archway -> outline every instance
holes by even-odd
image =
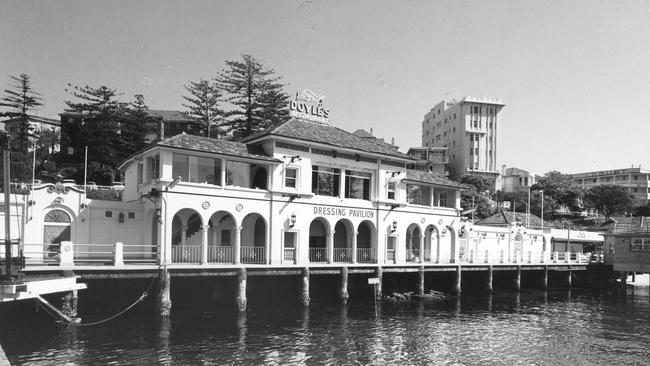
[[[438,229],[434,225],[430,225],[425,229],[424,256],[424,261],[430,262],[434,262],[438,263],[440,258],[440,241]]]
[[[202,236],[201,234],[202,220],[201,216],[194,209],[181,209],[172,217],[172,233],[171,237],[172,243],[172,263],[200,263],[201,257],[201,252]]]
[[[360,223],[357,232],[356,242],[357,244],[357,262],[362,263],[376,263],[377,259],[376,254],[376,247],[374,237],[374,226],[371,222],[366,220]]]
[[[351,241],[352,225],[349,220],[341,219],[336,224],[334,228],[333,245],[334,249],[333,256],[333,262],[342,262],[346,263],[352,261],[352,250]]]
[[[47,264],[55,264],[59,262],[60,254],[60,245],[62,241],[71,241],[71,216],[65,211],[61,209],[53,209],[46,214],[44,219],[43,236],[43,262]]]
[[[266,223],[263,217],[257,213],[250,213],[242,220],[241,241],[241,259],[242,263],[262,264],[266,263]]]
[[[235,262],[235,237],[237,234],[235,218],[228,211],[219,211],[212,214],[209,220],[208,245],[208,262],[219,263],[231,263]]]
[[[329,228],[327,221],[321,218],[316,218],[311,222],[309,230],[309,262],[327,262],[327,239]]]
[[[415,224],[411,224],[407,229],[406,236],[406,241],[405,245],[406,251],[406,262],[419,262],[421,257],[420,249],[421,231],[419,225]]]

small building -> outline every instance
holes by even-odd
[[[45,130],[49,130],[53,132],[57,138],[60,136],[60,130],[61,124],[59,120],[35,115],[28,115],[28,121],[30,126],[34,132],[39,132]],[[11,136],[18,133],[22,121],[22,117],[15,117],[2,121],[4,124],[4,130]],[[54,152],[59,151],[60,147],[58,142],[50,147]],[[36,137],[30,136],[30,141],[34,141]],[[31,146],[28,148],[31,150]]]
[[[608,225],[608,231],[604,234],[604,246],[603,250],[605,263],[612,264],[615,271],[632,272],[650,272],[650,217],[635,217],[623,222],[615,222]]]
[[[184,132],[189,133],[200,129],[200,124],[184,112],[173,110],[147,110],[148,115],[158,121],[154,126],[150,126],[154,132],[149,134],[146,139],[148,141],[158,140],[173,136]]]
[[[514,167],[506,168],[502,165],[502,171],[500,179],[501,183],[501,191],[508,193],[527,193],[536,181],[536,174]]]
[[[414,170],[430,172],[437,175],[447,176],[449,173],[446,168],[446,165],[449,161],[448,156],[446,154],[448,148],[442,147],[410,147],[406,154],[418,160],[417,161],[408,165],[408,168]]]

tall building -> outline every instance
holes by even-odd
[[[600,171],[596,171],[592,172],[575,174],[570,174],[572,184],[584,187],[589,187],[599,185],[618,185],[626,188],[632,194],[636,205],[644,205],[650,202],[650,170],[639,167],[635,168],[633,167],[624,169]]]
[[[432,108],[424,117],[422,124],[422,147],[446,147],[449,160],[448,167],[449,173],[452,178],[458,178],[468,174],[475,174],[485,176],[493,180],[500,174],[497,165],[497,129],[499,122],[499,114],[504,105],[500,99],[494,99],[470,97],[465,97],[460,100],[442,101]]]

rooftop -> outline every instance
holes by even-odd
[[[188,115],[185,112],[173,110],[147,110],[147,114],[153,117],[157,117],[161,118],[165,122],[194,122],[194,120]]]
[[[451,180],[444,176],[434,174],[429,172],[412,170],[406,170],[406,176],[405,181],[410,181],[420,183],[427,183],[435,185],[461,189],[469,189],[471,188],[467,185]]]
[[[524,224],[527,222],[528,215],[523,212],[518,212],[506,211],[502,210],[497,213],[491,216],[477,222],[476,224],[481,225],[512,225],[518,222]],[[531,214],[529,216],[529,226],[534,227],[542,227],[542,219],[535,215]]]
[[[293,118],[285,123],[257,134],[245,138],[242,142],[250,142],[258,140],[268,136],[288,137],[288,138],[321,144],[329,145],[333,147],[351,149],[369,153],[373,153],[412,161],[413,158],[403,153],[399,152],[390,145],[385,142],[361,137],[330,125]]]

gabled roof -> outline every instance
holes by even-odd
[[[184,112],[180,111],[172,110],[147,110],[147,114],[153,117],[157,117],[161,118],[165,122],[196,122],[191,117]]]
[[[154,143],[125,160],[118,167],[119,170],[134,157],[146,151],[158,146],[197,152],[211,153],[257,160],[261,160],[269,162],[281,163],[282,161],[269,156],[258,146],[248,145],[243,143],[221,139],[217,139],[181,133],[171,137]]]
[[[357,129],[357,130],[353,132],[353,134],[359,137],[364,138],[375,138],[373,135],[364,129]]]
[[[429,172],[412,170],[406,170],[406,176],[405,181],[410,181],[420,183],[429,183],[434,185],[450,187],[465,190],[470,188],[469,186],[458,182],[453,181],[444,176],[434,174]]]
[[[267,136],[276,136],[329,145],[334,147],[352,149],[370,153],[374,153],[407,160],[415,160],[415,159],[403,153],[397,151],[386,146],[386,143],[379,144],[373,140],[360,137],[336,127],[330,125],[297,119],[294,118],[280,125],[257,134],[245,138],[242,142],[248,142],[260,139]]]
[[[479,221],[475,224],[482,225],[510,225],[514,224],[518,222],[525,224],[527,221],[527,214],[523,212],[518,212],[506,211],[502,210],[497,213],[489,217]],[[542,219],[535,215],[531,214],[529,216],[529,226],[538,227],[542,227]]]

